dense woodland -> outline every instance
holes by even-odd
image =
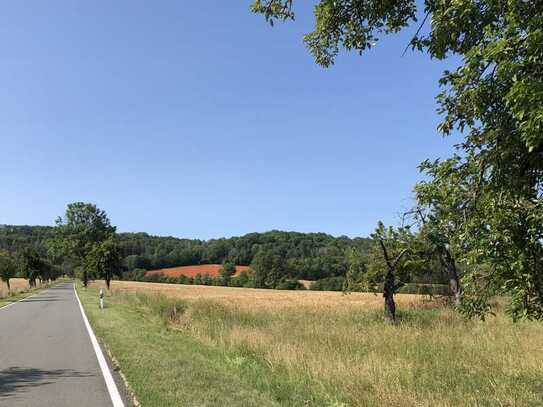
[[[284,259],[286,276],[297,279],[314,280],[345,275],[347,268],[345,249],[354,248],[365,254],[371,243],[371,239],[363,238],[334,237],[323,233],[306,233],[271,231],[264,233],[251,233],[243,236],[208,240],[183,239],[172,237],[151,236],[145,233],[119,233],[117,236],[123,262],[124,274],[139,269],[150,270],[154,269],[179,266],[205,264],[219,264],[229,260],[238,265],[250,265],[257,253],[262,250],[272,252]],[[0,227],[0,248],[15,254],[31,247],[44,256],[48,254],[47,241],[55,236],[55,228],[44,226],[15,226],[5,225]]]
[[[342,290],[349,267],[348,250],[355,250],[363,259],[369,255],[372,239],[366,238],[336,237],[322,233],[306,233],[275,231],[261,233],[252,233],[239,237],[203,240],[153,236],[143,233],[120,233],[116,236],[120,251],[122,273],[119,277],[132,280],[170,281],[156,277],[151,278],[143,276],[145,270],[188,265],[233,263],[239,265],[253,265],[257,270],[261,264],[265,274],[256,285],[265,288],[300,288],[300,286],[289,282],[294,280],[312,280],[317,282],[311,288],[318,290]],[[49,256],[48,241],[55,238],[56,228],[45,226],[17,226],[5,225],[0,227],[0,249],[15,254],[31,248],[44,257]],[[422,273],[412,282],[421,283],[446,283],[438,266],[435,272]],[[170,282],[213,284],[219,284],[203,277],[197,281],[186,278]],[[65,273],[72,273],[72,262],[62,261],[58,264]],[[243,280],[232,279],[230,285],[251,285]]]
[[[293,278],[313,280],[345,274],[346,268],[344,253],[347,248],[355,247],[362,251],[367,251],[370,239],[341,237],[335,237],[321,233],[305,233],[273,231],[264,233],[252,233],[239,237],[224,238],[205,241],[152,236],[145,233],[119,233],[119,242],[127,269],[153,269],[178,266],[202,264],[220,264],[227,260],[239,265],[250,265],[259,250],[271,251],[282,256],[288,264],[288,274]]]

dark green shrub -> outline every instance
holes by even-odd
[[[231,287],[242,287],[243,285],[239,277],[232,277],[229,281],[228,285]]]
[[[337,276],[335,277],[331,277],[318,280],[314,282],[310,285],[310,290],[327,291],[342,291],[345,280],[345,278],[341,276]]]
[[[134,281],[143,281],[146,271],[145,269],[141,269],[137,268],[130,271],[123,273],[122,278],[123,280]]]
[[[180,284],[193,284],[193,279],[184,275],[181,275],[181,276],[177,278],[177,283]]]
[[[167,282],[167,277],[166,277],[162,274],[153,274],[151,275],[145,275],[141,280],[141,281],[148,282],[152,282],[163,283]]]
[[[398,293],[409,294],[414,294],[434,296],[448,296],[451,294],[449,286],[445,284],[423,284],[409,283],[399,289]]]
[[[305,287],[295,279],[281,279],[275,288],[277,289],[284,290],[296,290],[305,289]]]
[[[244,287],[249,283],[250,279],[249,273],[247,271],[243,271],[236,277],[239,283],[239,286]]]

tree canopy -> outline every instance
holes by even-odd
[[[114,236],[110,236],[105,240],[94,245],[90,251],[85,257],[84,262],[84,267],[93,277],[103,279],[105,280],[107,288],[110,289],[110,283],[114,276],[122,277],[122,260],[120,250]]]
[[[65,258],[74,261],[76,266],[82,267],[82,279],[85,286],[87,285],[90,270],[87,266],[91,263],[85,260],[90,254],[97,254],[96,247],[114,235],[116,228],[111,225],[106,213],[93,204],[80,202],[68,204],[64,217],[57,218],[56,236],[48,241],[49,251],[55,258]]]

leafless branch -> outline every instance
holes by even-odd
[[[413,42],[417,37],[420,31],[424,25],[427,19],[431,13],[432,12],[428,11],[425,16],[422,22],[418,28],[416,32],[404,50],[402,54],[402,58],[403,57],[409,48],[409,46],[413,44]]]

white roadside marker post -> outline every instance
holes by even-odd
[[[99,292],[100,308],[101,309],[105,308],[104,307],[104,292],[102,288],[101,288]]]

